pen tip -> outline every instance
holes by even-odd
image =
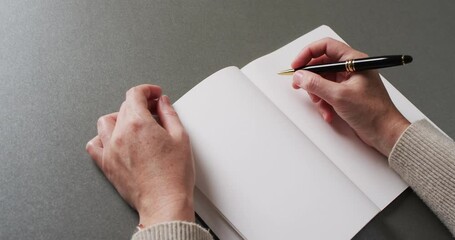
[[[286,69],[288,70],[284,70],[280,72],[278,72],[278,75],[294,75],[292,74],[296,71],[293,69]]]

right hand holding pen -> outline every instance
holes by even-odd
[[[301,88],[307,91],[312,101],[317,105],[318,109],[324,120],[330,123],[336,113],[349,124],[349,125],[364,142],[373,147],[386,156],[388,156],[399,137],[410,124],[393,104],[379,76],[378,72],[374,70],[350,73],[346,72],[336,73],[328,73],[319,75],[308,71],[299,70],[294,74],[293,83],[293,87],[297,89]],[[368,57],[363,53],[355,50],[343,43],[330,38],[325,38],[309,45],[302,50],[293,62],[291,66],[295,69],[307,65],[336,62],[351,59]]]

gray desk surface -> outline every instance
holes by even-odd
[[[128,239],[137,221],[137,216],[121,199],[92,162],[84,148],[87,141],[95,135],[97,117],[117,110],[127,89],[141,83],[154,83],[162,86],[166,94],[176,100],[208,75],[224,67],[232,65],[241,66],[291,41],[319,25],[328,24],[351,45],[372,55],[403,53],[414,55],[415,61],[409,66],[381,71],[400,91],[451,137],[455,138],[455,112],[453,107],[455,88],[455,47],[455,22],[452,16],[455,11],[455,1],[304,1],[162,1],[78,0],[52,1],[0,0],[0,187],[0,239]],[[356,239],[438,239],[451,238],[448,232],[412,191],[408,190],[372,221],[357,235]]]

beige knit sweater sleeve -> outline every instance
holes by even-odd
[[[200,226],[194,223],[178,221],[168,222],[151,226],[136,233],[132,236],[132,240],[213,240],[211,234],[206,230]]]
[[[395,145],[389,157],[389,164],[410,186],[419,196],[432,210],[447,227],[451,233],[455,236],[455,142],[451,139],[442,133],[426,120],[421,120],[412,124],[402,135]]]

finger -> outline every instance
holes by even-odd
[[[171,136],[178,138],[182,136],[182,134],[186,132],[185,131],[183,126],[176,112],[172,106],[171,104],[168,96],[163,95],[159,100],[158,105],[157,111],[162,125],[168,132]]]
[[[318,41],[312,43],[305,47],[297,56],[294,60],[291,65],[294,68],[296,68],[307,65],[312,59],[321,57],[321,56],[325,55],[333,61],[338,61],[342,59],[344,55],[345,55],[351,51],[355,51],[347,45],[331,38],[325,38]]]
[[[308,94],[310,98],[313,103],[317,103],[317,102],[321,101],[321,98],[316,95],[312,93],[308,92]]]
[[[342,42],[335,40],[331,38],[325,38],[318,41],[312,43],[303,49],[297,56],[291,64],[292,68],[298,68],[307,65],[313,58],[317,58],[321,56],[325,55],[333,61],[340,61],[348,59],[362,57],[366,57],[366,54],[365,54],[353,49],[346,44]]]
[[[328,103],[333,105],[334,101],[334,97],[335,99],[339,90],[343,87],[338,83],[322,78],[321,76],[311,72],[307,71],[297,71],[294,75],[293,81],[299,86],[308,92],[315,95],[324,100]]]
[[[293,81],[292,86],[294,89],[300,89],[300,87],[297,82]]]
[[[307,92],[310,98],[313,103],[317,103],[317,102],[321,101],[321,98],[314,94],[309,92]],[[292,86],[295,89],[300,89],[301,87],[299,86],[299,82],[295,81],[293,81]]]
[[[322,56],[315,58],[311,59],[307,66],[312,65],[324,64],[336,62],[336,61],[332,59],[325,55],[322,55]],[[317,73],[324,78],[332,81],[336,81],[337,77],[337,73],[331,72],[327,72],[329,73]]]
[[[142,116],[146,116],[151,117],[152,113],[150,112],[153,111],[156,105],[156,100],[161,96],[162,92],[161,87],[154,85],[144,84],[132,88],[127,91],[125,103],[131,111],[141,115]]]
[[[315,103],[319,102],[321,99],[321,98],[314,94],[309,92],[307,92],[312,102]],[[292,84],[292,87],[295,89],[300,89],[299,83],[296,79],[295,77]]]
[[[333,109],[331,105],[326,102],[326,101],[323,100],[317,103],[319,112],[323,118],[327,123],[331,123],[333,120],[334,114],[335,114]]]
[[[321,64],[332,63],[334,60],[325,55],[323,55],[321,56],[316,58],[312,58],[308,63],[307,65],[314,65]]]
[[[103,145],[107,145],[109,143],[111,136],[116,124],[118,113],[116,112],[114,113],[108,114],[103,116],[98,119],[97,124],[98,135]]]
[[[148,110],[153,114],[151,115],[156,115],[157,113],[157,107],[159,98],[155,99],[153,99],[148,101]]]
[[[102,160],[103,150],[103,146],[100,137],[97,135],[86,144],[86,150],[92,158],[92,160],[93,158],[99,167],[98,162],[101,162]]]

